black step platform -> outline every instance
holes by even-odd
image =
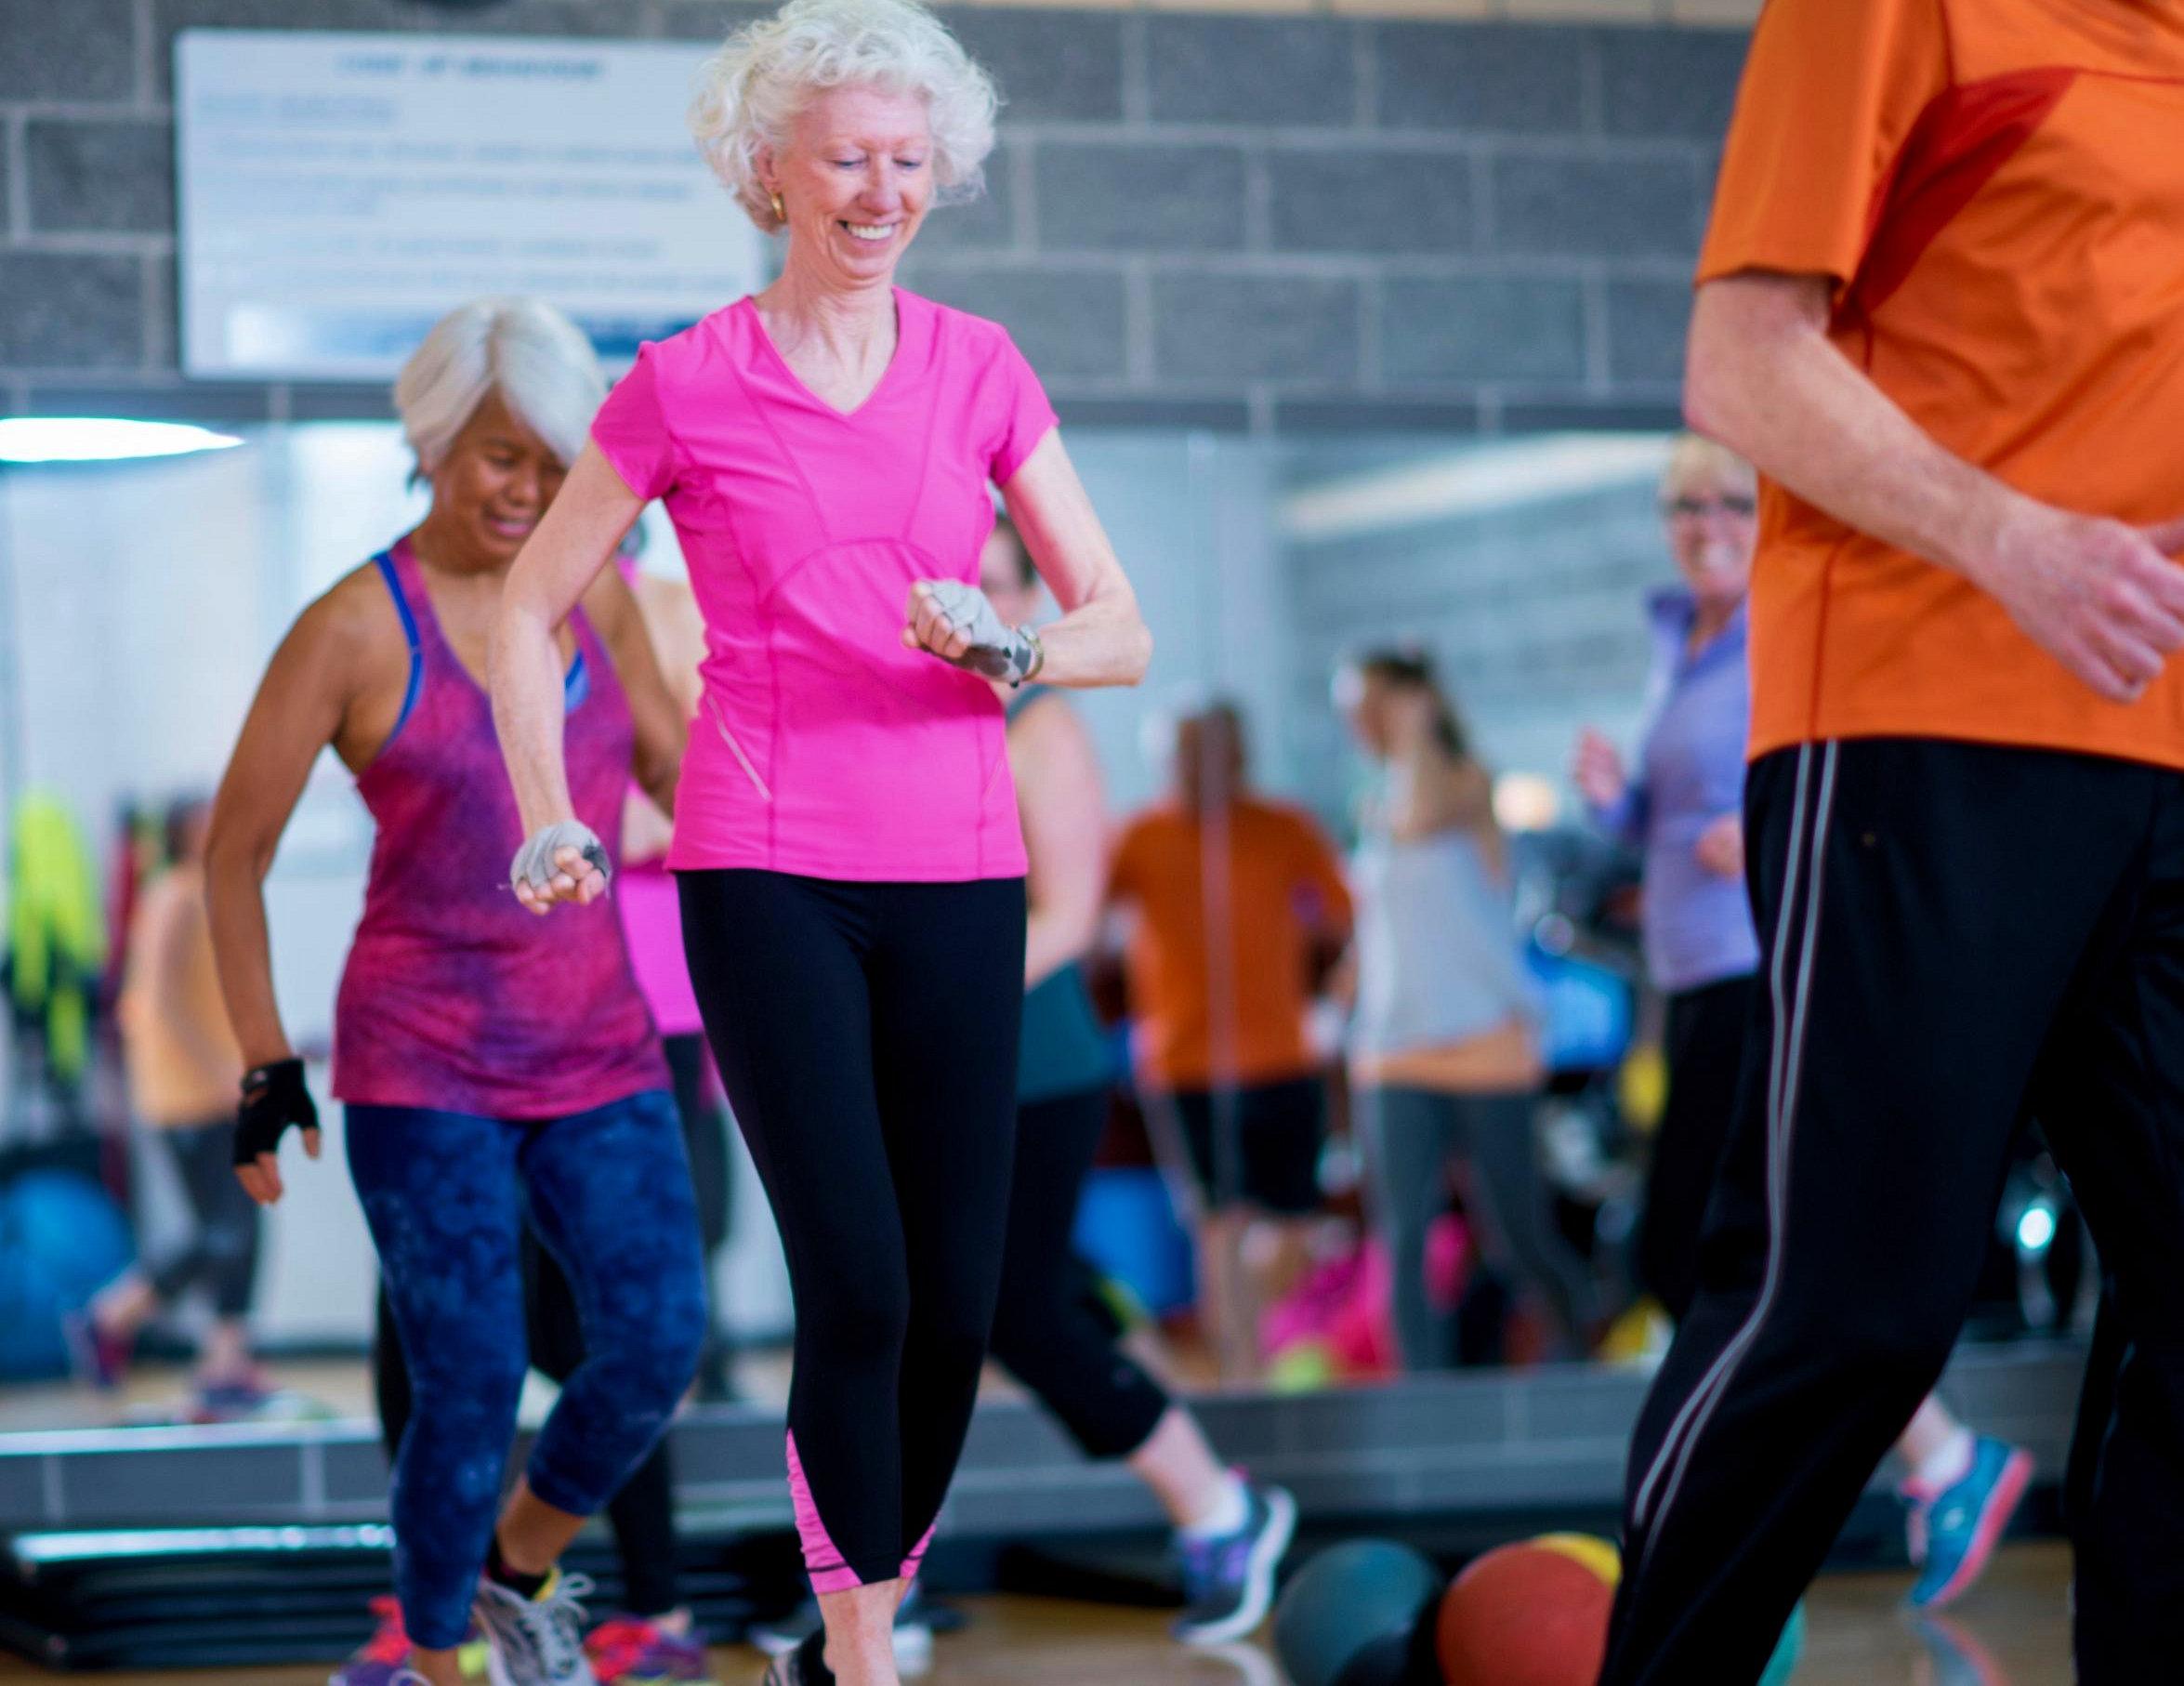
[[[367,1629],[366,1602],[388,1588],[385,1464],[369,1424],[318,1424],[263,1428],[72,1431],[0,1437],[0,1645],[58,1666],[82,1669],[313,1660],[342,1655]],[[1629,1372],[1573,1366],[1465,1374],[1309,1394],[1228,1394],[1192,1402],[1221,1453],[1297,1495],[1306,1541],[1367,1533],[1405,1537],[1444,1557],[1561,1525],[1611,1532],[1621,1493],[1625,1446],[1646,1378]],[[1125,1468],[1086,1463],[1043,1414],[1016,1400],[981,1403],[928,1568],[941,1590],[1047,1590],[1150,1603],[1169,1596],[1158,1558],[1162,1519],[1150,1495]],[[783,1471],[783,1422],[763,1409],[693,1410],[677,1424],[674,1445],[688,1591],[710,1630],[726,1637],[794,1603],[801,1585]],[[2050,1480],[2059,1476],[2079,1389],[2083,1347],[2066,1340],[1963,1349],[1944,1386],[1951,1405],[1983,1430],[2029,1447]],[[1887,1561],[1901,1547],[1884,1471],[1842,1546],[1853,1561]],[[612,1608],[619,1587],[603,1535],[595,1528],[578,1545],[571,1565],[601,1584],[598,1607]],[[2049,1517],[2044,1494],[2027,1509],[2035,1527]]]

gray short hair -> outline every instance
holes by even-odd
[[[811,93],[842,86],[875,86],[924,98],[928,110],[938,204],[974,198],[983,188],[982,163],[993,149],[998,97],[992,79],[929,9],[913,0],[790,0],[780,11],[734,33],[704,67],[688,118],[692,134],[717,177],[764,232],[783,227],[757,174],[758,152],[783,145],[796,115]]]
[[[394,402],[421,473],[432,471],[488,394],[497,390],[506,404],[567,467],[581,450],[607,388],[590,340],[568,317],[547,304],[528,297],[485,297],[458,306],[437,323],[401,368],[394,386]]]

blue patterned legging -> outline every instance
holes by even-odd
[[[495,1523],[527,1361],[520,1248],[525,1215],[562,1267],[577,1298],[586,1359],[570,1377],[535,1442],[526,1471],[533,1493],[553,1507],[585,1517],[601,1509],[663,1434],[693,1372],[706,1323],[699,1225],[679,1124],[670,1096],[659,1090],[552,1121],[517,1123],[424,1109],[352,1105],[346,1110],[349,1166],[375,1242],[414,1390],[415,1410],[396,1460],[391,1493],[396,1589],[412,1640],[430,1650],[459,1645]]]

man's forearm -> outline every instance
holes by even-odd
[[[1687,403],[1694,427],[1749,458],[1769,478],[1846,524],[1984,585],[1983,571],[2009,521],[2023,511],[2030,500],[1942,448],[1827,339],[1828,284],[1824,278],[1746,275],[1706,283],[1699,292],[1692,323]]]

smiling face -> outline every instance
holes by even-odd
[[[1756,477],[1745,464],[1719,449],[1693,446],[1678,450],[1662,487],[1662,506],[1670,547],[1685,582],[1703,607],[1718,612],[1732,611],[1749,590],[1757,530]]]
[[[814,278],[841,288],[887,283],[930,205],[934,191],[930,124],[923,98],[867,86],[829,88],[814,93],[797,115],[785,144],[760,158],[760,178],[782,201],[789,223],[789,263],[814,271]]]
[[[505,569],[512,561],[561,485],[566,468],[539,436],[514,415],[497,391],[490,390],[431,471],[432,508],[428,519],[435,536],[434,559],[443,566],[463,564],[481,570]]]

